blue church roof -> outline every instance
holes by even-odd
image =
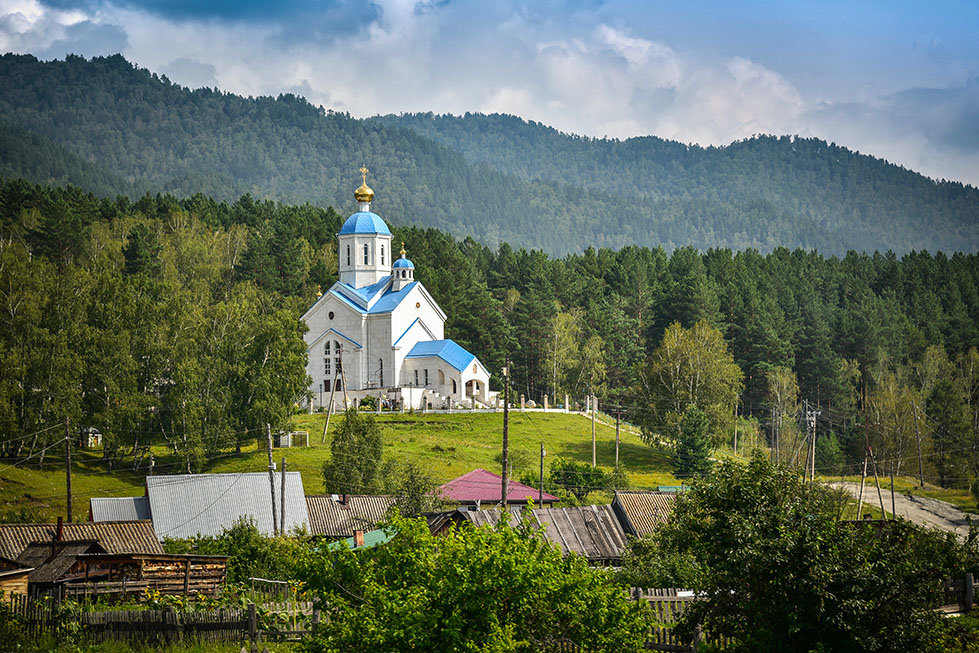
[[[408,295],[418,282],[413,282],[398,291],[388,288],[368,310],[344,294],[348,292],[362,299],[365,304],[373,300],[385,287],[389,279],[386,278],[375,284],[362,288],[356,289],[339,281],[336,285],[341,286],[344,292],[331,288],[329,293],[337,297],[362,314],[368,313],[372,314],[392,312]]]
[[[392,235],[385,222],[375,213],[367,211],[361,211],[351,215],[342,226],[339,234],[371,234]]]
[[[402,258],[398,258],[392,266],[393,269],[404,268],[408,269],[412,269],[415,267],[412,261],[408,259]]]
[[[476,357],[450,339],[431,341],[421,341],[415,344],[405,358],[419,358],[438,357],[456,369],[462,372]]]

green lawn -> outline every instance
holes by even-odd
[[[441,483],[479,467],[499,473],[498,457],[502,441],[502,414],[458,413],[454,414],[385,414],[377,418],[382,427],[385,457],[414,462]],[[539,471],[539,446],[542,441],[547,452],[545,467],[560,456],[591,463],[591,421],[583,416],[563,413],[533,414],[514,411],[510,419],[510,449],[515,477]],[[0,467],[0,513],[28,507],[39,511],[42,518],[53,519],[64,512],[64,469],[58,458],[48,458],[43,469],[32,466],[21,468]],[[77,451],[73,453],[73,507],[75,520],[87,518],[89,497],[143,495],[143,472],[137,474],[128,469],[105,470],[98,451]],[[277,463],[285,455],[288,470],[302,472],[307,495],[324,492],[321,468],[330,455],[329,442],[321,443],[325,414],[296,416],[294,429],[310,431],[310,447],[274,450]],[[645,445],[636,435],[621,430],[620,457],[634,487],[651,488],[679,483],[672,474],[668,454]],[[227,456],[210,463],[205,472],[264,471],[267,467],[267,453],[254,444],[244,448],[241,456]],[[598,465],[610,468],[615,464],[615,427],[596,425],[596,445]],[[158,473],[174,465],[167,451],[161,447],[155,451]],[[330,427],[331,433],[341,418],[334,417]]]

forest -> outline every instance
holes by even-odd
[[[874,445],[881,463],[911,476],[918,440],[923,451],[922,477],[945,486],[969,487],[979,475],[979,263],[976,254],[850,252],[840,258],[802,249],[752,250],[626,247],[593,249],[560,257],[503,244],[495,249],[436,229],[391,223],[395,241],[403,241],[422,281],[449,316],[445,334],[479,356],[497,380],[509,360],[515,390],[532,400],[596,393],[602,406],[619,406],[651,434],[659,427],[648,379],[667,343],[710,342],[733,360],[726,391],[734,390],[730,414],[710,416],[716,443],[730,445],[735,416],[743,447],[766,445],[777,431],[788,452],[799,441],[801,401],[819,410],[817,471],[824,474],[857,473],[866,440]],[[336,277],[335,235],[344,219],[336,210],[258,200],[247,194],[230,203],[198,194],[185,199],[163,194],[107,199],[71,186],[51,187],[11,179],[0,183],[0,413],[1,453],[37,461],[61,441],[62,422],[97,427],[104,433],[109,454],[167,443],[192,470],[256,437],[267,423],[283,426],[306,395],[305,353],[299,316]]]
[[[162,191],[183,199],[198,194],[233,203],[243,195],[285,203],[344,206],[360,165],[368,165],[378,197],[374,208],[388,220],[401,224],[437,228],[459,238],[470,237],[495,249],[503,243],[556,256],[582,252],[588,246],[618,250],[633,245],[673,251],[680,247],[750,249],[766,254],[783,245],[842,256],[848,251],[976,251],[979,247],[979,190],[959,183],[929,179],[909,170],[819,139],[759,136],[722,147],[700,147],[649,137],[620,140],[578,137],[512,116],[468,114],[460,117],[421,114],[357,119],[290,95],[247,98],[209,88],[190,90],[128,62],[122,56],[42,62],[33,57],[8,54],[0,57],[0,175],[54,185],[70,184],[109,199],[121,194],[136,202],[146,191]]]

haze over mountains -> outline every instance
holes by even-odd
[[[295,96],[247,98],[208,89],[190,91],[118,57],[41,62],[33,57],[7,54],[0,59],[0,175],[48,183],[72,183],[102,195],[168,192],[183,196],[201,192],[228,201],[244,195],[352,209],[351,191],[358,184],[356,169],[366,162],[377,197],[374,208],[392,223],[431,226],[494,245],[501,241],[560,255],[592,245],[619,248],[626,245],[755,248],[766,251],[778,246],[814,248],[832,255],[852,250],[979,250],[979,190],[955,182],[935,182],[907,169],[815,139],[761,136],[722,147],[696,147],[648,136],[620,141],[578,137],[511,116],[470,114],[461,117],[418,114],[358,119],[320,109]]]

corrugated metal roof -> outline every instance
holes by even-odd
[[[394,498],[389,496],[353,495],[346,495],[346,504],[342,495],[306,496],[311,534],[333,537],[351,537],[356,530],[366,531],[376,529],[377,524],[383,517],[394,502]]]
[[[164,553],[150,520],[135,521],[64,523],[62,540],[96,540],[108,553]],[[53,524],[0,524],[0,556],[15,560],[30,543],[50,541],[56,536],[57,525]]]
[[[667,492],[616,491],[612,504],[625,530],[636,537],[643,537],[655,531],[658,526],[665,522],[672,512],[676,494]]]
[[[90,501],[91,520],[96,522],[132,520],[147,520],[151,518],[150,513],[149,503],[146,497],[92,497]]]
[[[438,490],[442,498],[448,501],[463,503],[499,503],[502,495],[501,476],[482,469],[476,469],[442,485]],[[508,503],[527,503],[529,499],[537,502],[539,498],[539,493],[538,489],[510,480],[508,487]],[[551,503],[559,501],[559,497],[543,492],[543,503]]]
[[[250,473],[166,475],[146,477],[147,491],[154,528],[160,538],[177,538],[218,535],[241,519],[252,519],[260,531],[270,536],[273,532],[272,507],[273,491],[277,519],[281,520],[281,473],[275,473],[272,491],[269,486],[268,472]],[[300,472],[286,472],[286,532],[299,528],[309,529],[309,518]]]
[[[531,511],[535,524],[544,527],[543,537],[561,550],[562,554],[575,553],[584,557],[591,562],[612,562],[620,560],[626,544],[626,536],[610,505],[592,505],[566,508],[536,508]],[[500,512],[493,510],[463,512],[467,520],[478,526],[496,524],[500,518]],[[510,524],[516,524],[520,517],[515,513],[511,513],[509,518]]]

